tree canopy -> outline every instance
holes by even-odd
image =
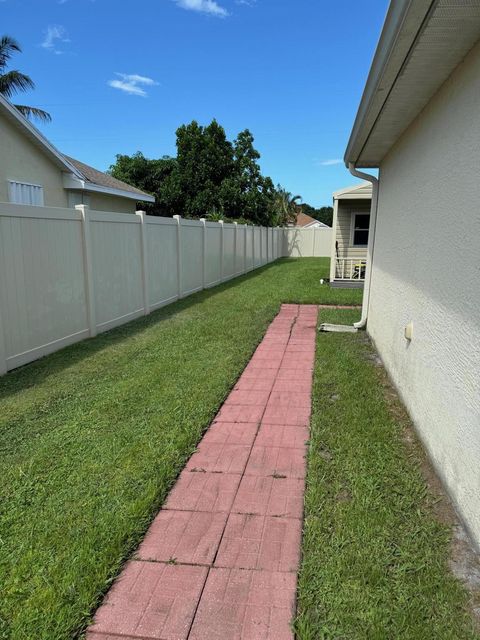
[[[259,164],[260,154],[254,146],[254,137],[248,129],[242,130],[233,141],[228,140],[225,129],[215,120],[204,127],[195,121],[177,128],[176,135],[177,157],[164,156],[158,159],[148,159],[140,151],[132,155],[117,155],[115,164],[108,171],[115,177],[154,195],[157,201],[153,204],[142,205],[150,214],[166,216],[179,215],[190,218],[205,217],[212,220],[228,220],[268,226],[283,225],[294,221],[299,209],[300,196],[294,196],[279,185],[276,189],[271,178],[263,175]]]
[[[222,126],[214,120],[207,126],[202,126],[194,121],[177,129],[177,158],[165,156],[159,159],[148,159],[140,151],[133,155],[117,155],[115,164],[108,171],[115,177],[154,195],[157,203],[148,206],[148,213],[169,216],[177,214],[190,218],[207,217],[214,219],[229,219],[256,224],[270,225],[277,224],[275,201],[276,191],[272,180],[262,174],[259,164],[260,154],[254,147],[254,137],[249,130],[241,131],[233,142],[229,141]]]

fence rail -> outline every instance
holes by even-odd
[[[263,266],[284,255],[299,255],[295,247],[302,246],[302,255],[314,255],[320,246],[318,238],[309,230],[298,231],[292,237],[292,230],[248,226],[197,220],[148,216],[142,211],[135,215],[94,211],[82,205],[69,209],[29,206],[0,203],[0,375],[63,347],[130,321],[197,291],[211,287]]]

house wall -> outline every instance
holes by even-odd
[[[434,463],[455,501],[459,511],[475,540],[480,543],[480,211],[480,183],[478,165],[480,146],[480,119],[478,113],[478,98],[480,94],[480,43],[471,52],[400,139],[381,164],[378,215],[369,308],[368,329],[394,382],[399,390]],[[404,337],[404,326],[413,321],[413,340],[409,343]]]
[[[120,213],[130,213],[134,214],[137,209],[141,209],[141,206],[137,206],[137,202],[134,200],[106,194],[96,193],[90,193],[90,207],[95,210],[100,211],[114,211]]]
[[[9,120],[4,115],[0,113],[0,138],[1,142],[0,165],[0,202],[9,202],[8,185],[8,180],[13,180],[42,185],[44,189],[44,206],[63,207],[68,206],[66,192],[63,187],[61,170]]]

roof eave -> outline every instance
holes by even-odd
[[[434,3],[430,0],[392,0],[388,10],[378,45],[377,46],[344,157],[346,167],[351,163],[358,167],[369,168],[378,167],[382,158],[373,158],[369,161],[359,163],[359,158],[385,102],[407,58],[425,19]]]
[[[65,189],[81,190],[83,191],[101,193],[121,197],[138,201],[153,203],[155,202],[155,198],[150,195],[108,187],[90,182],[72,175],[64,174],[63,179],[63,184]]]

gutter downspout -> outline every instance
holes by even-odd
[[[367,250],[367,259],[364,290],[361,319],[353,325],[356,329],[364,329],[367,323],[370,295],[371,277],[375,242],[376,222],[377,217],[378,199],[379,182],[377,178],[369,174],[357,170],[354,163],[350,162],[347,167],[352,175],[372,183],[372,199],[371,203],[369,235]]]

